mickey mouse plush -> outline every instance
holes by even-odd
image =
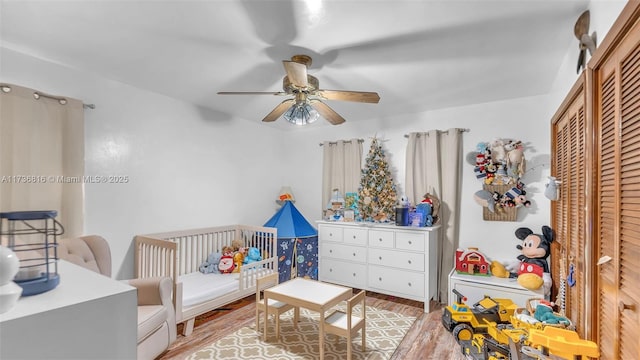
[[[536,290],[544,285],[545,295],[549,293],[551,286],[551,278],[548,264],[546,259],[550,253],[550,247],[555,238],[555,232],[548,226],[542,226],[542,234],[534,234],[532,230],[524,227],[518,228],[515,232],[516,237],[524,242],[516,247],[523,252],[517,258],[520,262],[517,276],[517,282],[526,289],[532,290]]]

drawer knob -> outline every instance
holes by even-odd
[[[357,276],[356,275],[356,273],[353,273],[353,277]]]
[[[382,281],[382,279],[383,278],[379,277],[379,281]]]
[[[412,241],[409,240],[408,243],[410,246],[412,243]]]
[[[334,235],[331,233],[329,233],[329,236],[332,237]]]
[[[332,272],[334,270],[331,268],[330,267],[329,272]]]
[[[356,255],[356,253],[353,253],[354,258]]]
[[[329,252],[332,253],[332,250],[330,248]]]
[[[354,234],[352,238],[355,239],[356,239],[356,236]]]
[[[382,258],[383,257],[379,256],[379,260],[382,260]]]
[[[411,260],[408,260],[408,263],[411,264],[412,263]]]
[[[413,285],[409,282],[408,285],[410,287]]]

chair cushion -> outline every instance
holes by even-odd
[[[144,306],[138,306],[138,326],[137,341],[139,343],[162,326],[163,323],[167,321],[168,317],[166,307],[159,305],[146,305]]]

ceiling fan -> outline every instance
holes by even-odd
[[[301,125],[314,122],[320,115],[332,124],[337,125],[345,122],[344,118],[328,106],[321,100],[333,100],[372,103],[378,103],[381,97],[375,92],[369,92],[320,89],[318,79],[306,72],[312,61],[311,57],[306,55],[295,55],[289,60],[284,60],[283,63],[286,75],[283,79],[283,91],[277,92],[217,92],[221,95],[289,95],[294,97],[285,100],[276,106],[262,121],[267,122],[273,122],[283,115],[289,122]]]
[[[586,9],[580,16],[576,22],[574,29],[574,33],[576,37],[579,41],[579,47],[580,51],[578,59],[577,69],[577,73],[580,73],[580,71],[586,64],[586,52],[588,49],[589,55],[592,55],[596,48],[596,42],[597,40],[595,31],[589,36],[590,16],[590,11]]]

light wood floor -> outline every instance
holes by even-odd
[[[441,308],[437,307],[430,313],[423,313],[423,303],[404,299],[396,298],[367,291],[366,305],[417,317],[416,321],[411,327],[391,359],[395,360],[416,359],[446,359],[459,360],[466,359],[452,335],[444,329],[441,323]],[[196,350],[212,343],[232,332],[249,325],[255,321],[255,296],[250,296],[226,307],[225,310],[215,310],[198,318],[193,332],[188,338],[181,335],[182,324],[178,326],[179,331],[177,341],[158,359],[167,360],[182,359]]]

